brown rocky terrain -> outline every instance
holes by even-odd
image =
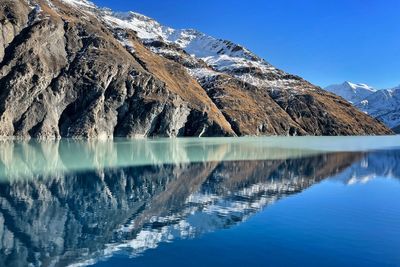
[[[270,72],[255,68],[241,68],[218,73],[211,78],[206,79],[193,76],[193,69],[200,68],[216,71],[213,66],[189,55],[183,49],[161,41],[146,42],[138,37],[134,30],[122,29],[109,24],[91,7],[75,5],[58,0],[2,0],[0,4],[0,137],[8,137],[54,139],[63,137],[84,138],[138,137],[161,136],[169,137],[182,136],[339,135],[380,135],[393,133],[387,127],[356,109],[339,97],[324,91],[298,77],[277,70]],[[277,86],[257,86],[237,77],[249,74],[260,80],[276,82]],[[173,54],[163,53],[154,49],[167,46],[178,53]],[[244,48],[227,43],[235,52]]]

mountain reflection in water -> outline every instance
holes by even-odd
[[[289,146],[271,142],[261,142],[251,139],[241,142],[214,140],[209,141],[171,140],[99,142],[62,141],[58,142],[2,142],[0,149],[0,266],[51,266],[86,265],[108,257],[120,251],[126,251],[131,256],[140,256],[144,251],[156,248],[161,242],[171,242],[177,239],[194,238],[206,233],[227,228],[240,223],[267,206],[284,197],[301,192],[324,179],[330,178],[350,184],[366,181],[377,176],[400,178],[400,151],[395,149],[375,150],[362,149],[351,151],[344,145],[343,149],[323,149],[324,139],[307,149],[297,143]]]

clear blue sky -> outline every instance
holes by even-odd
[[[154,18],[163,24],[176,28],[194,28],[213,36],[230,40],[245,46],[277,67],[294,74],[297,74],[316,84],[323,86],[344,81],[363,82],[378,88],[393,87],[400,84],[400,0],[93,0],[100,6],[106,6],[116,10],[125,11],[132,10]]]

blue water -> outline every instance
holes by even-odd
[[[391,179],[377,178],[373,181],[362,185],[348,186],[335,182],[324,182],[300,194],[285,199],[263,210],[245,222],[232,228],[205,235],[197,239],[189,240],[182,240],[171,243],[160,245],[157,249],[149,250],[140,257],[132,259],[126,254],[117,255],[105,262],[98,263],[94,266],[400,266],[400,181]]]
[[[265,266],[400,266],[400,137],[336,138],[193,139],[92,142],[65,141],[55,142],[0,142],[0,266]]]

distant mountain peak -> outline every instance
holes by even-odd
[[[374,92],[377,90],[372,87],[364,83],[355,83],[348,81],[346,81],[342,84],[345,86],[347,86],[353,89],[354,90],[368,90],[372,92]]]
[[[87,7],[96,8],[96,6],[93,2],[85,0],[60,0],[64,3],[74,6],[82,6]]]
[[[389,89],[385,89],[377,90],[367,84],[361,83],[354,83],[347,81],[342,84],[332,85],[325,88],[325,90],[329,91],[344,98],[366,113],[376,118],[384,123],[391,128],[395,128],[398,132],[400,130],[396,127],[400,124],[400,86]]]
[[[356,103],[360,102],[363,100],[371,94],[375,93],[377,90],[370,86],[366,84],[360,83],[354,83],[349,81],[345,81],[345,82],[341,84],[337,84],[326,87],[325,90],[326,90],[342,97],[348,101],[355,104]]]

